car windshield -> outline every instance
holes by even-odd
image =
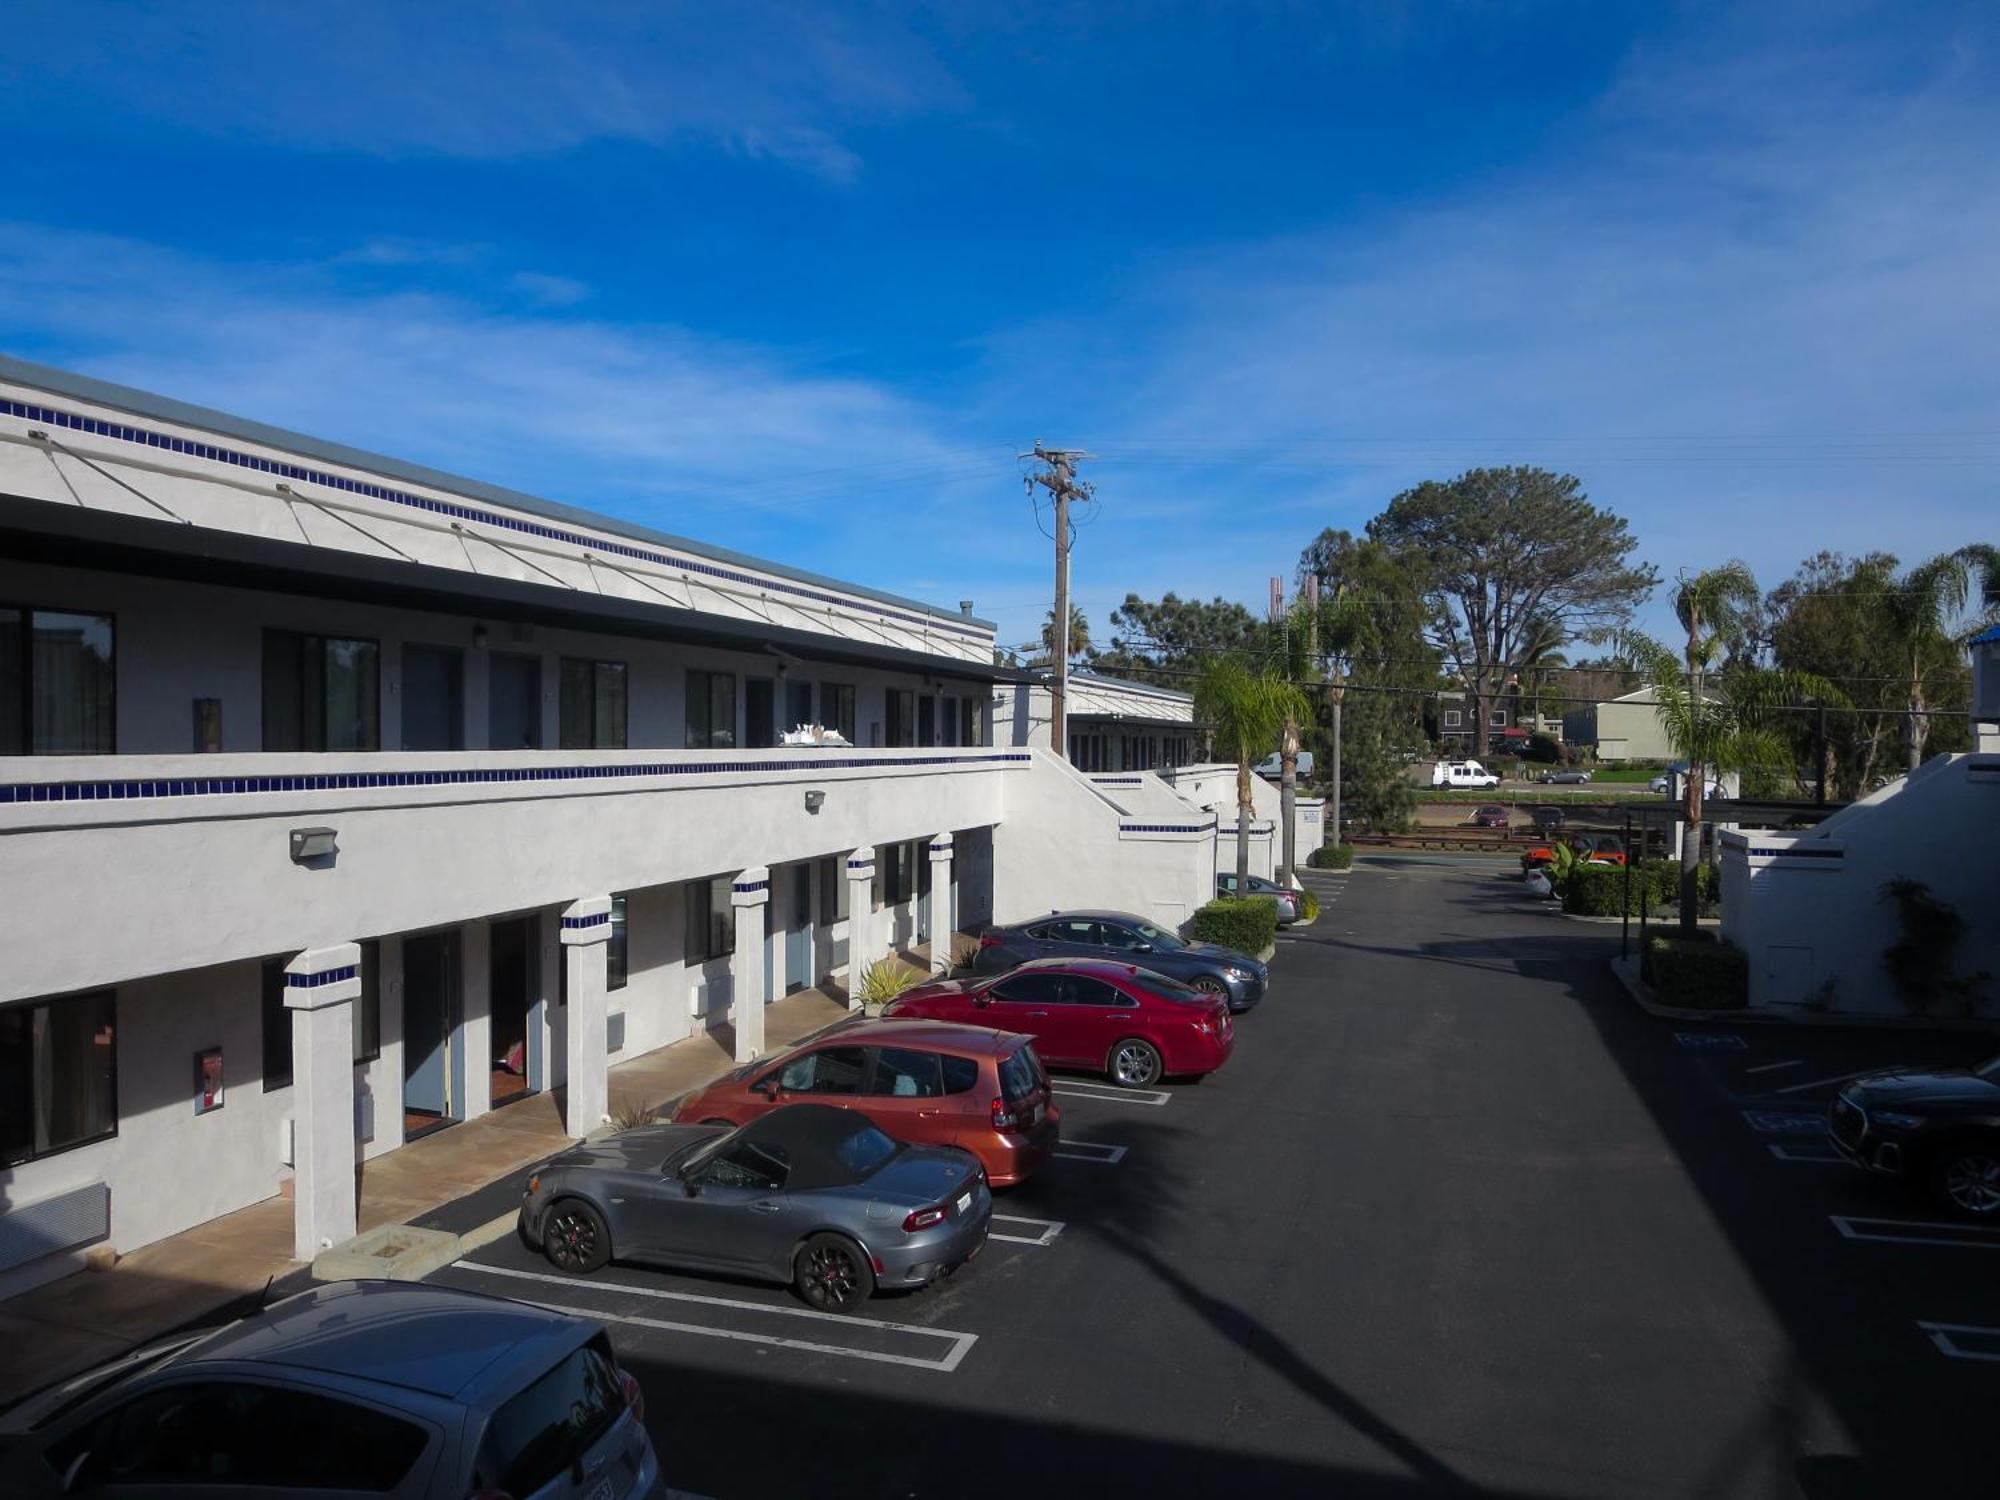
[[[1142,920],[1135,920],[1126,925],[1142,941],[1150,944],[1156,949],[1162,951],[1176,951],[1187,946],[1179,937]]]

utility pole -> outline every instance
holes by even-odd
[[[1038,441],[1031,452],[1019,455],[1020,459],[1036,459],[1043,467],[1025,476],[1025,484],[1031,496],[1037,485],[1048,490],[1054,501],[1055,580],[1052,640],[1053,667],[1051,728],[1052,748],[1056,756],[1067,759],[1066,706],[1070,624],[1069,561],[1073,534],[1069,514],[1071,502],[1091,499],[1093,487],[1075,478],[1076,465],[1091,456],[1079,450],[1050,449]]]

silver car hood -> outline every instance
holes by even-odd
[[[556,1155],[548,1165],[553,1168],[584,1168],[604,1170],[636,1170],[657,1172],[670,1157],[694,1144],[717,1138],[729,1132],[724,1126],[657,1124],[641,1126],[595,1142],[586,1142]]]

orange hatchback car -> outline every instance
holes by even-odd
[[[809,1102],[856,1108],[894,1139],[913,1144],[958,1146],[978,1156],[994,1188],[1022,1183],[1051,1157],[1060,1137],[1060,1116],[1045,1072],[1029,1036],[974,1026],[917,1019],[882,1019],[839,1023],[780,1056],[738,1068],[686,1097],[673,1114],[676,1123],[742,1124],[786,1104]]]

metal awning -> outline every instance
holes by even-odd
[[[17,560],[347,601],[770,654],[785,657],[896,669],[973,682],[1021,681],[1021,670],[881,644],[847,640],[757,620],[742,620],[503,578],[147,518],[56,506],[47,502],[0,494],[0,553]]]

